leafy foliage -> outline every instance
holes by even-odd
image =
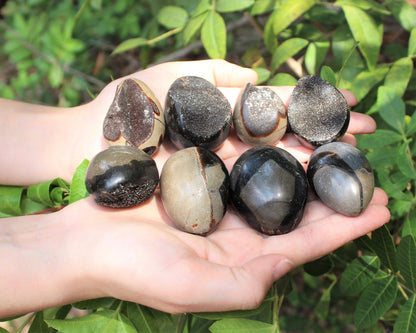
[[[192,57],[230,58],[256,70],[259,75],[259,83],[273,85],[295,84],[298,78],[307,74],[320,75],[339,88],[352,90],[359,101],[354,111],[373,115],[379,129],[374,134],[358,136],[358,145],[366,154],[375,172],[376,184],[387,191],[392,219],[387,225],[346,245],[325,257],[297,269],[274,285],[261,306],[256,310],[205,314],[170,315],[141,305],[110,299],[93,300],[35,314],[30,331],[94,332],[98,331],[157,332],[277,332],[281,330],[297,332],[339,332],[340,328],[353,325],[358,329],[373,331],[414,332],[416,328],[416,190],[415,145],[416,125],[416,76],[414,68],[416,53],[416,10],[403,0],[339,0],[330,2],[317,0],[200,0],[173,0],[166,4],[161,1],[121,1],[95,0],[50,2],[43,0],[7,2],[0,25],[3,45],[0,55],[8,60],[0,62],[0,71],[12,64],[14,74],[7,83],[0,83],[0,94],[4,97],[61,105],[73,105],[85,100],[87,90],[93,95],[112,77],[123,73],[115,72],[111,62],[132,55],[144,67],[191,46]],[[83,179],[88,161],[84,161],[75,174],[71,186],[58,179],[31,187],[0,187],[0,216],[20,215],[56,208],[83,198],[86,194]],[[242,48],[239,42],[241,24],[250,26],[253,36]],[[70,308],[90,309],[91,313],[83,317],[68,319],[67,314]],[[106,61],[98,67],[99,55],[104,55]]]

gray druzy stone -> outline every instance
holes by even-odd
[[[164,115],[168,133],[171,140],[178,149],[195,146],[201,147],[212,150],[217,149],[224,141],[228,136],[232,122],[232,109],[226,97],[212,84],[208,81],[200,77],[192,76],[185,76],[175,80],[168,91],[166,99]]]
[[[213,152],[200,147],[190,147],[176,152],[170,156],[164,165],[161,174],[160,187],[161,197],[165,211],[172,221],[176,228],[194,234],[205,235],[215,230],[225,214],[227,206],[229,183],[229,174],[222,160]]]
[[[310,159],[307,171],[307,175],[310,183],[317,195],[325,205],[331,208],[337,212],[349,216],[355,216],[359,215],[366,209],[372,198],[374,190],[374,179],[373,172],[368,160],[360,150],[350,145],[340,142],[333,142],[322,146],[315,150]]]
[[[345,133],[349,125],[350,111],[348,104],[342,93],[328,82],[316,76],[307,76],[300,79],[291,96],[288,107],[288,120],[291,130],[300,137],[314,146],[319,146],[323,144],[335,141],[341,138]]]
[[[276,143],[283,137],[286,132],[287,124],[287,114],[285,105],[278,95],[271,89],[267,87],[258,87],[254,86],[249,82],[240,94],[235,107],[233,117],[234,126],[237,134],[241,141],[253,145],[257,145],[268,144],[272,145]]]

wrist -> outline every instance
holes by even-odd
[[[27,313],[66,304],[85,299],[98,297],[99,293],[94,290],[85,265],[85,255],[82,250],[83,247],[76,238],[78,234],[71,231],[72,226],[71,221],[67,220],[68,214],[63,211],[46,215],[37,215],[4,219],[2,229],[0,233],[0,261],[2,265],[0,269],[0,290],[2,290],[2,302],[0,302],[0,318]]]

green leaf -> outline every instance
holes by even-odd
[[[372,0],[340,0],[336,1],[335,5],[340,6],[345,5],[349,5],[358,7],[364,10],[374,10],[385,15],[389,15],[391,13],[390,12],[386,10],[383,6]]]
[[[413,113],[408,124],[407,123],[406,134],[407,136],[411,136],[416,133],[416,112],[413,112]]]
[[[269,18],[266,23],[264,29],[264,35],[263,40],[266,47],[269,52],[272,53],[276,50],[278,43],[277,38],[273,31],[273,23],[278,13],[277,11],[273,11],[269,17]]]
[[[287,0],[282,3],[282,5],[275,10],[276,15],[273,15],[273,30],[275,37],[286,28],[298,18],[307,11],[314,5],[316,4],[316,0],[293,0],[289,1]]]
[[[359,149],[371,149],[383,147],[395,143],[400,142],[403,138],[403,136],[395,131],[384,129],[379,129],[374,132],[375,133],[363,135],[357,135],[358,145]]]
[[[106,310],[104,311],[100,311],[84,316],[65,320],[51,319],[47,319],[46,322],[52,327],[63,333],[94,333],[98,332],[103,333],[137,333],[137,332],[130,320],[126,316],[116,311]]]
[[[289,58],[293,56],[303,49],[308,44],[307,40],[300,38],[292,38],[285,41],[279,46],[277,48],[273,54],[271,62],[271,67],[273,71],[276,71],[279,67],[281,65]]]
[[[331,292],[337,281],[336,277],[332,282],[329,287],[324,290],[322,294],[318,303],[314,309],[314,313],[316,314],[317,318],[321,320],[325,320],[327,317],[329,312],[329,308],[331,297]]]
[[[382,25],[378,25],[372,17],[360,8],[354,6],[342,5],[343,10],[349,27],[354,37],[354,39],[360,43],[358,46],[362,53],[366,61],[369,71],[373,70],[376,66],[379,55],[382,42],[382,36],[383,34]]]
[[[160,332],[160,330],[156,320],[153,314],[149,309],[144,306],[137,304],[128,302],[127,305],[127,316],[132,322],[135,326],[138,332],[143,333],[156,333]]]
[[[233,318],[224,319],[217,321],[212,325],[210,327],[210,332],[215,333],[254,333],[252,332],[261,333],[270,333],[274,332],[274,326],[270,324],[263,322],[247,319],[241,318],[237,319]]]
[[[0,185],[0,217],[14,216],[18,216],[22,215],[21,205],[21,201],[23,193],[23,188],[18,186],[14,186]]]
[[[277,73],[273,78],[269,80],[268,84],[274,86],[295,86],[297,83],[297,79],[291,75],[287,73]]]
[[[402,235],[404,237],[408,235],[413,235],[411,236],[416,237],[416,216],[415,211],[410,211],[407,217],[406,218],[403,226]]]
[[[41,203],[50,207],[57,207],[62,206],[67,204],[67,196],[70,187],[68,183],[64,180],[60,178],[55,178],[55,179],[41,183],[32,185],[27,188],[27,194],[28,198],[36,202]]]
[[[40,312],[37,312],[33,321],[30,326],[28,333],[52,333],[56,331],[48,326],[44,320],[43,312],[42,311],[38,311]]]
[[[413,70],[413,62],[411,58],[402,58],[396,61],[392,66],[387,74],[385,78],[384,85],[394,90],[400,97],[404,95],[411,77]]]
[[[325,40],[321,41],[317,41],[313,42],[309,45],[305,54],[305,65],[307,70],[309,74],[314,75],[318,72],[325,58],[329,48],[330,44],[329,40]]]
[[[219,15],[216,11],[212,10],[208,14],[202,26],[201,35],[201,39],[204,46],[210,58],[215,59],[221,58],[221,59],[225,58],[226,52],[226,28],[225,23],[221,15]]]
[[[334,264],[329,254],[318,259],[307,263],[303,265],[305,272],[313,276],[319,276],[324,274],[328,272],[334,267]]]
[[[385,225],[379,228],[372,232],[372,239],[371,243],[376,253],[380,259],[382,264],[383,264],[387,267],[395,272],[397,272],[396,254],[396,250],[393,239],[389,231]]]
[[[215,5],[216,12],[217,11],[223,13],[239,11],[246,9],[254,4],[255,0],[216,0]]]
[[[64,72],[61,66],[57,64],[51,67],[49,72],[48,74],[48,78],[50,85],[54,88],[56,88],[60,86],[62,82],[64,76]]]
[[[396,258],[399,270],[406,282],[406,286],[407,286],[412,290],[416,290],[416,260],[415,262],[416,254],[416,242],[414,237],[410,235],[403,237],[397,249]]]
[[[327,81],[334,86],[336,86],[336,82],[337,82],[336,76],[334,72],[330,67],[325,65],[326,66],[323,66],[320,73],[320,77],[325,80]]]
[[[389,0],[391,1],[386,1],[386,4],[393,14],[405,29],[409,31],[416,27],[416,11],[410,4],[405,1]]]
[[[114,303],[115,299],[111,297],[102,297],[104,298],[99,298],[81,301],[73,303],[72,306],[78,309],[89,310],[94,310],[102,308],[106,308],[111,306]]]
[[[388,146],[386,147],[378,148],[368,152],[366,156],[370,163],[373,169],[379,169],[387,167],[391,167],[392,163],[396,160],[397,152],[397,148],[395,147]]]
[[[411,296],[401,308],[396,320],[394,324],[393,333],[409,333],[416,332],[416,295],[412,294]]]
[[[204,13],[192,18],[188,23],[184,29],[183,33],[184,39],[185,44],[188,44],[191,40],[194,37],[201,27],[206,18],[208,14],[208,12],[204,12]]]
[[[187,23],[188,18],[188,14],[187,11],[180,7],[176,6],[164,6],[158,13],[157,18],[159,23],[168,29],[174,29],[183,26]]]
[[[377,321],[393,304],[395,300],[398,287],[397,278],[393,275],[374,280],[363,292],[358,300],[354,315],[354,321],[357,328],[362,329],[368,327]]]
[[[256,15],[260,15],[272,10],[274,6],[275,2],[275,0],[257,0],[251,9],[250,14],[254,16]]]
[[[412,140],[410,139],[401,144],[400,148],[399,148],[396,161],[399,168],[402,173],[407,177],[412,179],[416,179],[416,171],[412,155],[411,151],[410,153],[409,142]]]
[[[350,263],[348,265],[342,275],[340,282],[340,288],[343,293],[350,296],[359,294],[372,281],[380,267],[380,260],[375,256],[361,256],[363,257],[356,258]]]
[[[0,333],[8,333],[10,332],[5,329],[1,327],[0,328]]]
[[[378,87],[377,100],[377,108],[381,117],[382,117],[385,122],[400,133],[404,133],[405,117],[405,105],[403,101],[393,88],[383,86]]]
[[[256,72],[258,76],[258,80],[257,80],[256,84],[259,85],[267,81],[269,78],[271,74],[270,71],[265,68],[257,67],[253,68],[252,69]]]
[[[391,180],[388,172],[385,168],[381,168],[377,170],[377,177],[383,190],[385,190],[389,197],[392,198],[399,200],[405,201],[409,200],[409,199],[404,192],[403,194],[403,189],[398,186]],[[411,198],[410,201],[412,200]]]
[[[351,87],[351,91],[355,94],[358,101],[361,101],[370,91],[376,85],[383,80],[389,69],[384,67],[379,67],[372,71],[366,71],[362,72],[356,76],[352,82]]]
[[[134,38],[126,40],[121,43],[116,47],[112,53],[112,55],[113,55],[124,52],[131,49],[146,45],[148,41],[147,39],[140,37],[136,37],[138,38]]]
[[[408,56],[411,57],[416,57],[416,27],[415,27],[411,30],[410,34],[408,46]]]
[[[86,197],[89,195],[85,185],[85,181],[86,173],[88,167],[89,161],[86,159],[84,159],[74,172],[71,183],[69,196],[68,200],[68,204],[70,204]]]
[[[232,311],[210,312],[204,312],[194,313],[193,316],[210,320],[234,319],[254,316],[264,312],[270,305],[271,299],[267,300],[266,298],[258,308],[249,310],[236,310]]]

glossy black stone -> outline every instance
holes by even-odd
[[[194,234],[205,235],[212,232],[219,224],[226,212],[227,206],[229,186],[229,174],[222,160],[212,151],[199,147],[190,147],[179,151],[171,155],[164,165],[161,173],[160,186],[161,197],[165,211],[178,229]]]
[[[356,216],[361,214],[366,208],[371,200],[374,190],[374,178],[372,169],[369,162],[360,150],[350,145],[339,142],[334,142],[322,146],[315,150],[310,159],[307,171],[307,175],[310,183],[317,195],[323,203],[337,212],[349,216]]]
[[[242,154],[233,167],[230,176],[230,196],[234,206],[241,217],[245,220],[255,229],[263,233],[272,235],[287,233],[294,229],[302,219],[308,193],[308,183],[305,171],[302,166],[291,154],[280,148],[272,146],[257,146]]]
[[[152,156],[158,149],[163,140],[165,130],[163,110],[158,100],[148,86],[142,81],[135,79],[125,79],[118,85],[113,102],[110,106],[103,123],[103,132],[104,138],[108,145],[130,145],[141,149]]]
[[[278,95],[271,89],[267,87],[257,87],[248,82],[237,100],[233,115],[233,121],[236,132],[241,141],[253,145],[266,145],[264,144],[274,145],[283,137],[286,132],[287,126],[287,114],[285,105]]]
[[[214,150],[218,148],[228,136],[232,122],[232,110],[228,101],[222,93],[212,84],[203,78],[192,76],[177,78],[171,86],[167,94],[165,109],[165,121],[170,139],[178,149],[194,146],[199,146],[207,149]]]
[[[291,96],[288,107],[288,120],[291,130],[301,138],[316,147],[320,145],[338,140],[344,135],[348,127],[350,118],[350,110],[347,102],[342,93],[328,82],[316,76],[307,76],[300,79]]]
[[[87,170],[85,183],[88,191],[94,198],[97,203],[107,207],[120,208],[137,206],[149,199],[153,194],[159,182],[159,176],[155,161],[147,154],[141,150],[131,146],[112,146],[98,153],[91,161]]]

